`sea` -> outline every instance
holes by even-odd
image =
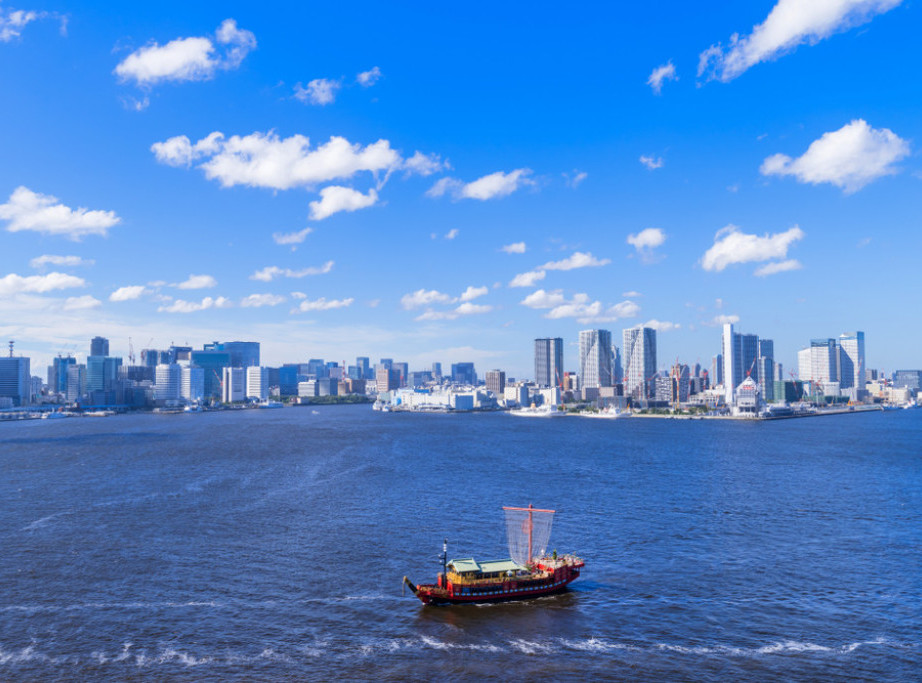
[[[0,681],[492,680],[497,681],[922,681],[922,409],[761,422],[651,419],[523,419],[501,414],[387,414],[359,405],[170,415],[145,414],[0,423]],[[450,557],[508,558],[502,505],[557,509],[548,549],[585,558],[584,574],[563,594],[515,603],[427,607],[401,588],[404,575],[417,583],[435,581],[443,538]]]

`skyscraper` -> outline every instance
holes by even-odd
[[[612,386],[612,347],[611,332],[607,330],[597,329],[595,330],[584,330],[579,333],[579,365],[580,387],[585,388],[595,388]]]
[[[650,327],[637,326],[623,330],[624,384],[624,394],[639,398],[648,398],[648,393],[647,381],[656,374],[656,331]]]
[[[505,372],[497,369],[486,372],[486,389],[501,399],[504,393],[505,385]]]
[[[90,352],[89,356],[109,356],[109,339],[97,336],[91,340]]]
[[[214,342],[210,344],[205,344],[203,348],[207,351],[222,351],[229,354],[231,367],[245,368],[260,365],[260,342],[249,342],[233,341],[231,342]]]
[[[563,376],[563,338],[540,338],[534,340],[535,348],[535,382],[540,387],[554,387],[559,385]]]
[[[475,386],[477,383],[477,376],[473,362],[463,362],[461,363],[455,363],[451,365],[451,379],[453,383],[458,384]]]
[[[31,404],[31,387],[30,358],[9,356],[0,358],[0,397],[11,398],[14,406],[23,406]]]
[[[857,394],[856,398],[861,398],[866,386],[865,341],[864,332],[858,331],[840,335],[839,339],[840,353],[840,371],[839,375],[840,387],[845,388],[854,388]]]
[[[246,367],[246,398],[253,398],[261,401],[269,399],[269,384],[268,369],[264,367],[254,366]]]

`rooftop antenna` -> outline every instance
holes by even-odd
[[[14,341],[10,339],[9,344],[9,357],[11,358],[13,357]]]

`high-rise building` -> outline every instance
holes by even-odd
[[[91,339],[90,351],[89,356],[109,356],[109,339],[98,336]]]
[[[442,368],[440,362],[433,362],[432,367],[432,374],[433,378],[437,381],[441,381],[442,377]]]
[[[733,323],[724,323],[721,344],[722,367],[721,378],[725,393],[725,399],[728,405],[733,403],[736,389],[747,377],[751,376],[755,382],[759,381],[758,361],[760,350],[760,341],[757,334],[745,334],[734,332]],[[773,343],[766,339],[765,350],[773,355]]]
[[[190,363],[202,368],[204,372],[204,381],[205,397],[219,399],[222,395],[222,375],[224,367],[230,367],[231,362],[230,353],[226,351],[214,350],[193,350],[190,355]]]
[[[649,394],[648,382],[656,373],[656,331],[652,328],[639,326],[623,330],[624,384],[624,393],[635,398],[647,398]]]
[[[712,367],[709,379],[709,383],[713,386],[723,385],[723,353],[719,353],[712,358]]]
[[[204,370],[197,366],[181,365],[181,383],[180,394],[181,398],[191,402],[195,402],[203,400],[204,396]]]
[[[218,341],[203,346],[205,351],[219,351],[229,353],[231,367],[245,368],[260,365],[260,342],[244,342],[240,341],[224,342],[216,342]]]
[[[613,343],[611,348],[612,378],[612,386],[623,383],[623,370],[621,354],[618,346]]]
[[[612,386],[612,348],[611,331],[601,329],[592,329],[579,332],[579,367],[580,387],[585,388],[595,388]]]
[[[477,378],[474,363],[468,362],[456,363],[451,365],[451,381],[456,384],[470,385],[473,386],[477,384]]]
[[[232,403],[244,401],[246,396],[246,372],[244,368],[240,367],[224,367],[222,375],[222,403]]]
[[[554,387],[559,386],[564,373],[563,362],[563,338],[539,338],[534,340],[535,381],[539,388]]]
[[[502,397],[504,393],[506,381],[506,376],[504,371],[496,369],[487,372],[485,379],[486,389],[498,397]]]
[[[82,398],[86,393],[86,366],[81,364],[79,365],[71,365],[67,366],[67,376],[66,399],[69,402],[74,402]]]
[[[809,349],[809,367],[807,368],[808,376],[804,376],[805,368],[800,368],[801,379],[820,384],[839,382],[838,370],[839,366],[839,350],[835,339],[829,338],[827,339],[812,339]]]
[[[269,395],[269,374],[267,368],[256,366],[251,366],[246,368],[246,398],[251,398],[263,401],[268,399]]]
[[[400,386],[403,387],[407,386],[407,381],[409,370],[408,363],[402,362],[396,362],[392,364],[392,369],[398,372]]]
[[[898,370],[893,373],[892,386],[895,388],[907,388],[918,391],[922,388],[922,370]]]
[[[25,406],[31,404],[31,382],[30,357],[0,357],[0,397],[11,398],[14,406]]]
[[[399,387],[399,377],[396,372],[389,368],[380,364],[376,366],[376,389],[378,393],[383,393],[395,390]]]
[[[54,358],[52,364],[48,369],[48,387],[50,392],[65,394],[67,386],[67,368],[72,365],[76,365],[76,359],[70,356],[63,357],[59,356]]]
[[[858,399],[862,397],[866,389],[865,335],[862,331],[841,334],[838,341],[840,349],[840,367],[839,380],[841,388],[854,388]]]
[[[119,369],[122,363],[122,359],[120,358],[105,356],[91,356],[87,357],[86,367],[87,369],[87,391],[109,391],[115,388],[116,383],[118,379]]]
[[[356,357],[356,365],[359,371],[358,374],[358,379],[371,379],[373,376],[373,372],[370,366],[370,359],[367,357]]]
[[[176,363],[160,364],[156,367],[155,374],[154,396],[156,400],[171,401],[178,401],[182,396],[181,392],[182,388],[182,366]]]

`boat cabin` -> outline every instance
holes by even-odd
[[[453,559],[447,563],[448,581],[455,585],[461,585],[484,581],[502,581],[513,577],[530,575],[531,573],[526,567],[519,564],[510,559],[478,562],[473,558],[465,558],[461,559]]]

